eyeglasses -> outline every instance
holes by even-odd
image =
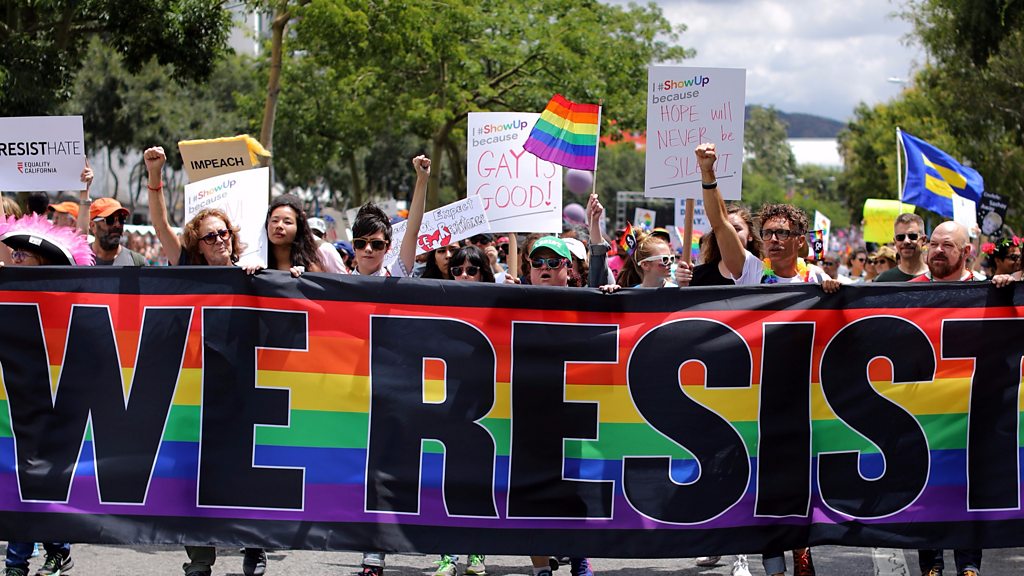
[[[93,218],[93,222],[105,222],[109,226],[114,225],[115,220],[119,223],[123,225],[126,221],[126,216],[122,213],[118,213],[102,217]]]
[[[226,229],[222,229],[222,230],[211,232],[199,239],[209,245],[214,245],[217,241],[218,238],[223,240],[226,242],[232,235],[231,230]]]
[[[769,240],[773,235],[782,242],[799,235],[798,231],[782,229],[762,229],[762,238],[765,240]]]
[[[1021,260],[1021,254],[1012,254],[1005,257],[1011,261],[1016,262]]]
[[[357,238],[353,240],[353,245],[356,250],[362,250],[366,248],[368,243],[373,251],[381,251],[386,249],[388,245],[386,241],[378,239]]]
[[[25,250],[14,250],[11,252],[13,263],[20,264],[30,259],[39,260],[35,253]]]
[[[878,263],[879,261],[878,259],[874,258],[870,258],[865,261],[869,264],[874,265]]]
[[[640,263],[647,262],[658,262],[661,266],[668,267],[675,262],[676,258],[675,255],[656,255],[654,256],[650,256],[639,261]]]
[[[450,268],[451,275],[454,277],[461,276],[464,271],[466,275],[471,276],[475,276],[481,271],[480,267],[471,265],[469,266],[454,266]]]
[[[857,257],[856,260],[860,262],[865,262],[866,260],[866,258],[864,257]]]
[[[836,265],[836,261],[828,260],[824,260],[820,263],[824,266],[831,267]]]
[[[905,239],[914,242],[918,240],[922,235],[915,233],[907,233],[905,234],[895,234],[894,238],[898,242],[903,242]]]
[[[540,269],[546,267],[550,269],[559,269],[569,260],[559,257],[553,257],[551,258],[532,258],[530,261],[532,267]]]

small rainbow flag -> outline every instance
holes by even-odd
[[[635,249],[637,242],[634,229],[631,224],[632,223],[627,222],[626,226],[621,236],[618,241],[619,246],[626,251],[627,255],[631,255]]]
[[[599,105],[574,103],[557,94],[551,99],[532,130],[523,148],[540,158],[569,168],[592,171],[596,170],[597,154],[601,107]]]

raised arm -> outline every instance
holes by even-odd
[[[732,224],[728,221],[726,206],[717,185],[710,188],[704,187],[703,192],[703,200],[705,213],[714,231],[718,246],[726,267],[734,278],[739,278],[743,272],[743,268],[746,257],[746,251],[744,246]],[[713,142],[699,145],[695,152],[702,176],[702,184],[708,184],[717,183],[714,167],[717,156]]]
[[[77,229],[84,235],[88,236],[89,226],[89,210],[91,202],[89,194],[92,182],[94,178],[94,173],[90,165],[87,156],[85,159],[85,166],[81,174],[80,179],[87,186],[79,194],[79,212],[76,221]]]
[[[149,191],[149,211],[150,219],[170,264],[177,265],[181,254],[182,245],[178,236],[171,228],[168,219],[161,175],[163,167],[166,161],[166,155],[162,147],[158,146],[145,150],[144,159],[148,175],[147,187]]]
[[[416,254],[417,240],[424,215],[427,188],[429,180],[431,160],[425,156],[421,155],[416,157],[412,160],[417,176],[412,200],[409,209],[408,223],[400,252],[399,258],[406,271],[412,271]]]

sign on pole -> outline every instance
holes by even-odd
[[[863,223],[864,227],[863,236],[864,241],[884,244],[893,241],[894,225],[896,218],[902,213],[914,213],[915,206],[903,203],[897,200],[881,199],[866,199],[863,210]]]
[[[1008,207],[1008,197],[986,190],[982,192],[982,197],[981,201],[978,205],[978,210],[977,217],[980,221],[980,225],[982,233],[989,236],[1000,235]]]
[[[693,151],[700,143],[715,143],[718,159],[715,169],[720,191],[725,199],[739,199],[741,194],[745,107],[745,69],[702,68],[671,66],[651,66],[649,70],[645,191],[646,197],[702,198],[701,173]]]
[[[825,250],[826,251],[830,250],[830,236],[831,222],[829,218],[819,211],[815,210],[813,225],[811,230],[822,230],[822,243]]]
[[[256,154],[268,154],[256,140],[246,135],[205,140],[179,141],[179,146],[184,168],[191,182],[195,182],[216,176],[251,169],[258,165]]]
[[[269,168],[261,168],[214,177],[185,185],[185,220],[189,221],[202,210],[208,208],[217,208],[226,212],[231,219],[233,225],[239,228],[239,239],[245,246],[238,262],[267,264],[268,243],[265,224],[267,211],[269,207]]]
[[[470,197],[479,196],[493,229],[508,231],[561,233],[562,229],[562,167],[540,159],[524,150],[523,145],[540,115],[536,113],[512,112],[494,113],[470,113],[468,121],[467,172],[467,190]]]
[[[425,213],[417,239],[417,255],[442,247],[475,235],[492,231],[479,197],[472,196],[467,198]],[[387,267],[392,265],[398,258],[406,232],[408,219],[392,226],[392,243],[384,258],[383,265]]]
[[[634,213],[634,224],[639,228],[649,233],[656,225],[656,212],[653,210],[642,208],[635,208]]]
[[[85,185],[80,179],[85,163],[85,151],[83,121],[81,116],[47,116],[43,117],[14,117],[0,118],[0,191],[60,191],[85,190]]]

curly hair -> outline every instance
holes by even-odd
[[[233,225],[227,213],[217,208],[209,208],[202,210],[188,222],[184,226],[182,232],[182,248],[188,255],[190,263],[205,265],[209,264],[199,249],[200,237],[199,230],[202,223],[207,217],[214,217],[220,219],[231,232],[231,262],[237,262],[245,246],[239,239],[239,228]]]
[[[285,194],[273,199],[267,213],[265,224],[269,234],[269,225],[271,217],[275,210],[282,207],[292,208],[296,215],[296,235],[290,247],[290,261],[289,266],[302,266],[309,271],[318,271],[322,270],[321,262],[317,250],[318,246],[310,228],[305,211],[299,198],[290,194]],[[275,269],[278,264],[272,248],[268,252],[268,268]]]
[[[668,245],[663,238],[650,234],[645,234],[638,237],[636,247],[633,252],[625,262],[616,279],[616,283],[624,287],[631,287],[643,282],[643,273],[638,263],[649,256],[653,255],[655,245],[659,244],[664,245]]]
[[[791,230],[799,234],[806,234],[808,230],[808,219],[805,213],[800,209],[792,205],[786,204],[765,204],[761,209],[758,218],[762,227],[769,221],[773,219],[783,219],[789,222]]]
[[[748,229],[748,236],[745,248],[751,253],[759,258],[763,258],[763,241],[761,237],[759,227],[754,225],[753,217],[747,208],[739,204],[732,203],[727,205],[727,217],[734,214],[743,220]],[[717,264],[722,258],[714,231],[712,230],[701,238],[701,263],[708,264]]]

